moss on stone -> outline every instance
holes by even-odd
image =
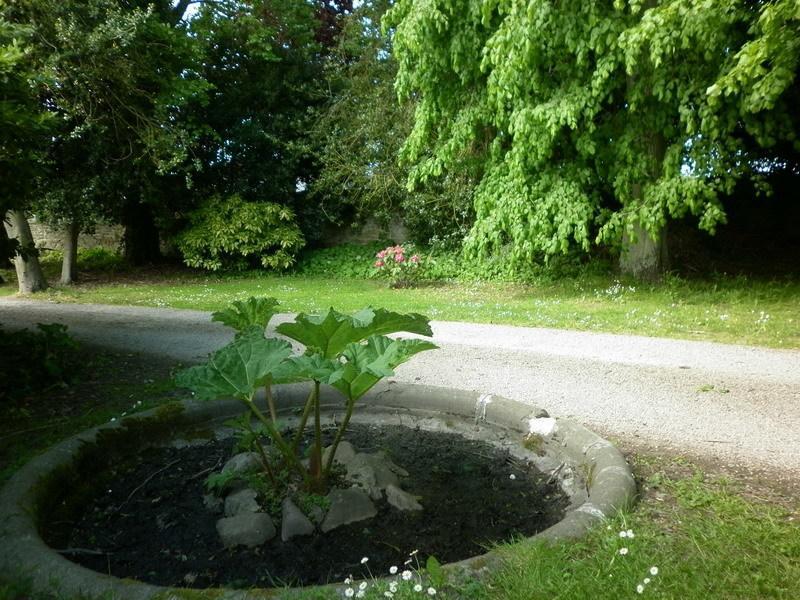
[[[545,453],[545,439],[541,435],[534,433],[529,433],[523,437],[523,447],[539,456],[543,456]]]

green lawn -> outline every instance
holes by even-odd
[[[372,305],[395,310],[420,312],[436,320],[450,320],[623,333],[747,344],[783,348],[800,348],[800,281],[762,281],[734,278],[699,281],[671,278],[658,285],[619,281],[612,275],[588,275],[524,285],[504,283],[452,283],[428,284],[412,289],[389,289],[384,281],[372,279],[338,279],[316,276],[272,276],[255,273],[233,276],[211,276],[176,270],[172,275],[129,272],[122,277],[110,275],[70,288],[54,288],[38,297],[65,302],[101,303],[216,310],[234,300],[256,295],[276,296],[285,311],[316,311],[332,306],[346,312]],[[0,294],[14,294],[13,284],[0,285]]]
[[[596,529],[582,542],[548,546],[524,542],[502,548],[506,566],[492,577],[488,597],[511,600],[556,599],[618,599],[638,596],[637,586],[642,585],[643,597],[667,599],[737,599],[800,598],[800,528],[796,505],[793,513],[743,498],[741,484],[724,478],[704,476],[700,471],[675,473],[676,465],[687,465],[686,461],[640,457],[633,465],[642,480],[643,499],[636,509]],[[635,534],[633,538],[621,538],[618,532],[630,530]],[[656,576],[649,570],[656,566]]]

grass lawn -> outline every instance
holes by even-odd
[[[764,499],[754,500],[752,494],[770,494],[768,488],[717,474],[705,474],[692,464],[678,457],[660,457],[638,454],[630,459],[640,480],[642,499],[635,509],[594,530],[586,539],[576,543],[547,546],[525,542],[503,547],[505,567],[491,578],[485,597],[509,599],[618,599],[638,596],[636,586],[643,586],[643,597],[670,599],[706,598],[735,599],[800,598],[800,515],[796,501],[793,509],[767,504]],[[620,532],[631,530],[635,537],[620,538]],[[649,570],[656,566],[656,576]]]
[[[615,440],[631,461],[640,487],[640,499],[637,505],[594,530],[583,541],[545,546],[524,541],[500,546],[504,565],[482,581],[437,584],[439,598],[531,600],[561,598],[571,600],[637,598],[637,585],[643,585],[643,597],[670,599],[741,599],[784,598],[788,600],[800,597],[800,505],[795,490],[781,489],[760,476],[740,471],[732,472],[720,464],[700,466],[681,456],[663,456],[654,449],[634,446],[623,440]],[[89,350],[85,352],[86,371],[71,387],[50,389],[46,394],[0,407],[0,484],[8,479],[21,464],[63,437],[131,411],[137,411],[175,399],[178,394],[169,381],[171,365],[136,356]],[[52,600],[32,595],[24,580],[9,572],[0,574],[0,600]],[[412,591],[407,584],[395,594],[395,599],[429,597]],[[384,599],[382,587],[370,588],[367,598]],[[635,536],[622,538],[619,532],[631,530]],[[307,598],[330,597],[316,594]]]
[[[533,326],[718,341],[781,348],[800,348],[800,280],[759,280],[725,277],[708,280],[689,280],[672,277],[657,285],[618,280],[614,275],[586,273],[554,280],[546,278],[531,284],[438,282],[408,289],[389,289],[385,281],[370,279],[339,279],[321,276],[273,275],[250,273],[239,275],[207,275],[179,268],[88,272],[83,283],[67,288],[56,287],[35,297],[64,302],[98,303],[217,310],[234,300],[256,295],[276,296],[286,312],[317,311],[332,306],[348,312],[372,305],[400,311],[417,311],[434,319]],[[10,295],[16,291],[13,281],[0,286],[0,295]],[[56,265],[47,265],[54,279]]]

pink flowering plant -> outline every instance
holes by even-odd
[[[376,254],[373,266],[376,270],[376,274],[388,277],[390,281],[390,287],[410,287],[419,279],[422,272],[422,258],[414,249],[413,245],[401,245],[389,246]]]

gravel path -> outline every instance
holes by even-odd
[[[433,322],[434,339],[442,349],[421,354],[399,369],[396,380],[490,392],[543,407],[555,416],[567,416],[607,434],[679,453],[690,453],[732,468],[759,469],[781,479],[800,480],[800,351],[776,350],[721,344],[634,336],[448,322]],[[53,303],[0,298],[0,324],[7,328],[31,327],[38,322],[63,322],[78,339],[119,350],[149,354],[184,362],[195,362],[233,337],[226,328],[210,322],[208,313],[185,310]]]

